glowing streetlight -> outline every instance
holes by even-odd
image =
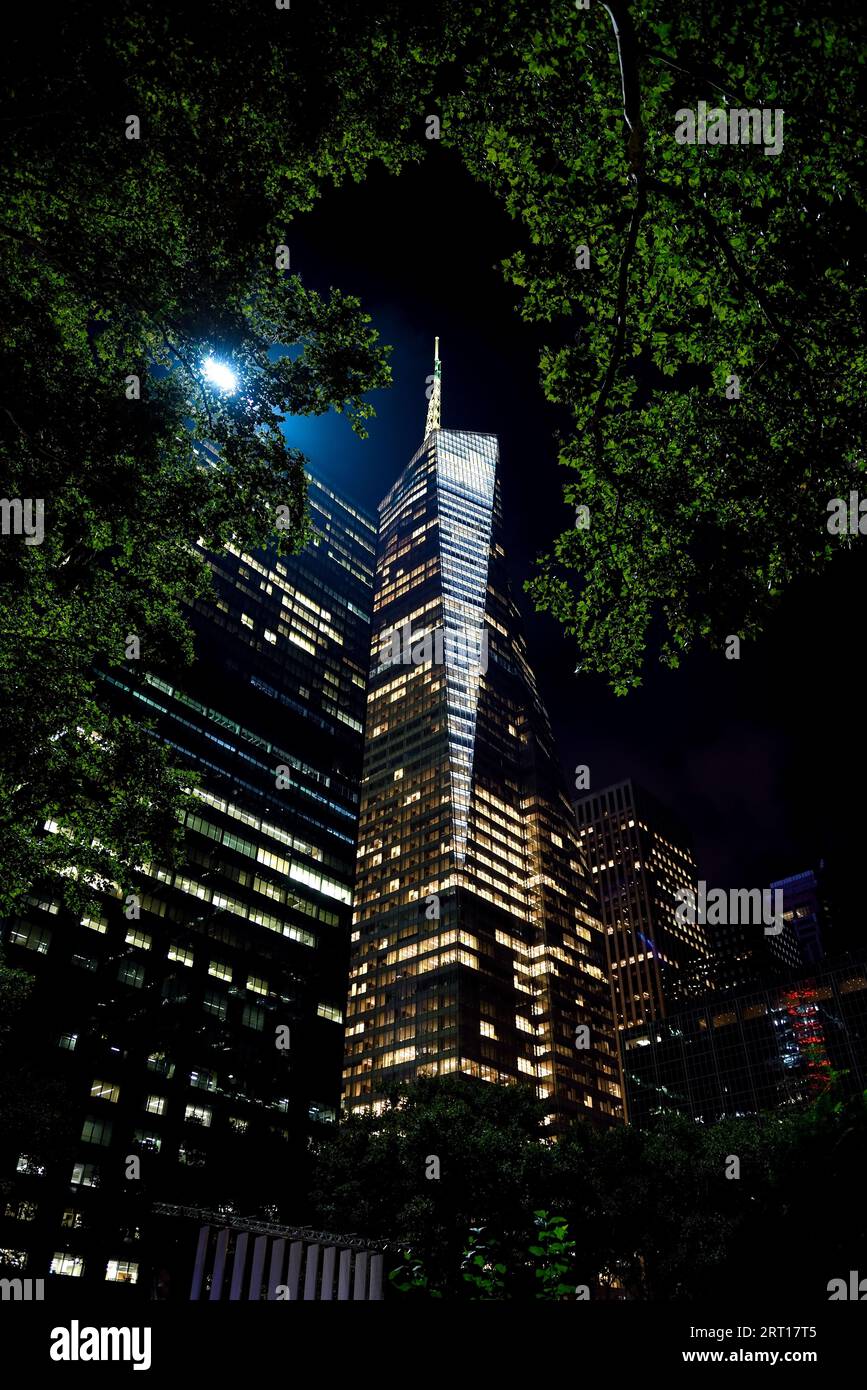
[[[232,393],[238,388],[238,378],[235,372],[225,364],[218,361],[212,357],[208,357],[203,364],[203,370],[206,378],[225,393]]]

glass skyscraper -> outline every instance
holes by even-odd
[[[140,868],[138,903],[128,911],[123,896],[105,895],[99,909],[78,920],[40,893],[6,931],[8,963],[35,973],[45,1070],[62,1081],[74,1123],[68,1155],[56,1136],[49,1156],[7,1152],[3,1172],[13,1191],[0,1209],[0,1267],[90,1283],[148,1283],[156,1268],[149,1254],[147,1213],[153,1200],[199,1204],[239,1202],[245,1212],[287,1200],[286,1216],[295,1216],[292,1166],[311,1131],[337,1118],[373,576],[375,522],[319,479],[310,477],[308,496],[314,539],[298,557],[227,549],[208,558],[216,593],[191,611],[198,660],[181,673],[139,671],[139,661],[102,673],[115,708],[151,721],[155,732],[200,779],[184,824],[183,860],[175,867],[153,862]]]
[[[503,544],[496,436],[441,428],[438,360],[424,442],[381,503],[347,1024],[344,1101],[349,1109],[379,1109],[391,1084],[454,1071],[498,1083],[524,1082],[549,1104],[552,1119],[581,1113],[609,1123],[620,1115],[620,1100],[602,932],[547,719],[528,660],[519,615],[509,588]]]

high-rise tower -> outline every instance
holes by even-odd
[[[559,1117],[579,1113],[611,1121],[621,1113],[602,933],[555,753],[551,731],[528,661],[518,612],[509,590],[503,547],[496,436],[440,428],[440,364],[437,355],[424,442],[380,505],[349,1003],[344,1099],[349,1109],[379,1108],[390,1085],[426,1074],[461,1072],[493,1082],[528,1082]]]

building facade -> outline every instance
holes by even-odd
[[[695,980],[709,954],[705,927],[677,919],[678,890],[697,891],[697,871],[689,836],[673,815],[645,790],[628,780],[582,798],[574,805],[579,833],[599,900],[606,934],[608,967],[616,1025],[621,1029],[665,1014],[669,997],[678,997],[686,979]]]
[[[378,1110],[394,1083],[457,1071],[490,1082],[531,1084],[555,1117],[584,1114],[608,1123],[621,1114],[602,934],[557,761],[549,723],[537,691],[505,567],[495,435],[441,429],[438,361],[424,442],[381,504],[346,1040],[344,1101],[349,1110]]]
[[[620,1036],[626,1097],[630,1122],[637,1125],[647,1124],[654,1116],[675,1110],[703,1123],[779,1109],[813,1100],[827,1088],[833,1071],[847,1090],[856,1093],[867,1087],[867,956],[845,959],[765,988],[709,996],[703,1001],[671,1012],[667,1017],[624,1030]]]
[[[0,1207],[0,1264],[32,1274],[69,1276],[68,1285],[146,1282],[160,1274],[148,1249],[147,1214],[152,1201],[240,1203],[249,1211],[291,1200],[293,1163],[312,1129],[337,1118],[368,655],[375,538],[375,522],[317,478],[308,479],[313,541],[300,556],[279,558],[272,552],[210,555],[216,597],[191,611],[198,661],[179,675],[138,671],[139,661],[102,673],[116,708],[152,722],[153,730],[200,779],[185,821],[181,867],[140,865],[133,894],[105,895],[99,909],[77,921],[48,898],[37,899],[6,930],[7,963],[35,973],[39,1018],[52,1020],[45,1069],[58,1075],[75,1120],[68,1155],[47,1161],[27,1153],[5,1154],[11,1194]]]

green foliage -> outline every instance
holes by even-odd
[[[537,1299],[558,1300],[574,1297],[574,1285],[565,1278],[573,1266],[575,1241],[568,1238],[568,1222],[539,1209],[533,1214],[537,1229],[536,1244],[529,1247],[528,1254],[538,1262],[534,1270],[534,1278],[542,1284],[536,1295]]]
[[[817,6],[806,0],[763,0],[745,7],[671,5],[655,0],[576,8],[516,1],[492,14],[482,6],[483,54],[469,65],[461,92],[444,102],[443,137],[516,219],[523,244],[504,264],[526,320],[551,325],[541,363],[544,392],[572,421],[559,443],[566,504],[590,507],[589,529],[566,525],[529,586],[538,608],[552,612],[575,641],[582,670],[601,672],[619,694],[639,685],[648,648],[671,667],[699,641],[721,648],[728,634],[754,637],[794,576],[816,571],[853,540],[827,534],[827,502],[857,487],[865,469],[865,233],[864,6]],[[731,108],[783,108],[785,144],[777,157],[753,145],[682,145],[674,142],[675,113],[703,101]],[[575,246],[590,248],[590,269],[575,269]],[[740,400],[725,398],[726,378],[740,377]]]
[[[315,1225],[391,1240],[406,1253],[391,1283],[403,1293],[458,1299],[573,1299],[577,1285],[587,1285],[592,1296],[684,1301],[758,1295],[778,1285],[781,1270],[796,1269],[798,1290],[821,1298],[833,1271],[854,1268],[867,1236],[867,1224],[860,1195],[867,1150],[867,1098],[830,1091],[808,1107],[702,1125],[672,1112],[641,1131],[625,1125],[603,1129],[577,1121],[553,1143],[526,1088],[489,1086],[458,1076],[418,1082],[398,1092],[383,1115],[349,1118],[312,1153],[312,1185],[308,1218]],[[435,1152],[441,1159],[441,1180],[425,1179],[425,1159]],[[740,1157],[741,1178],[726,1179],[727,1157]]]

